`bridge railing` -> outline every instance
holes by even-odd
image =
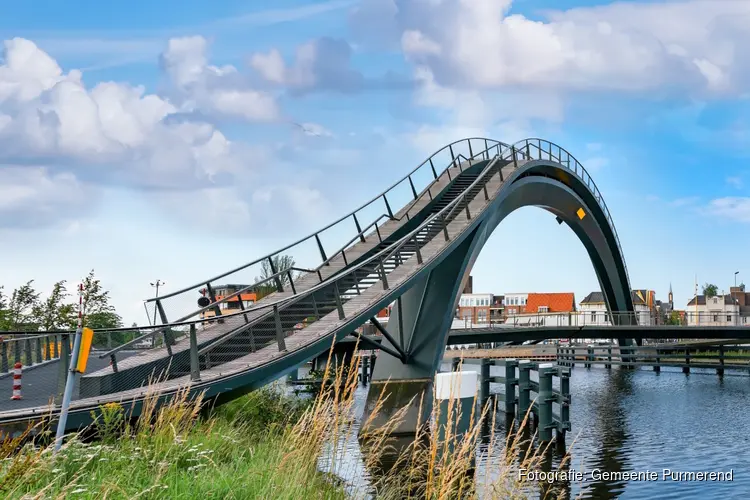
[[[674,318],[670,316],[649,311],[625,312],[588,311],[535,313],[511,315],[501,319],[493,319],[487,322],[473,323],[456,318],[452,329],[470,329],[544,327],[617,327],[623,325],[654,326],[716,327],[721,326],[745,326],[750,327],[750,315],[732,311],[724,313],[704,312],[686,312],[683,317]]]
[[[342,259],[347,264],[347,248],[359,241],[383,241],[378,229],[386,222],[410,217],[409,209],[423,196],[433,196],[431,190],[424,190],[444,174],[450,179],[450,168],[457,167],[461,157],[479,159],[482,151],[485,159],[489,159],[489,151],[501,142],[484,138],[469,138],[454,142],[440,149],[398,181],[356,209],[318,230],[274,252],[190,286],[146,300],[148,318],[158,319],[162,324],[191,318],[210,309],[217,315],[226,313],[225,304],[237,305],[237,292],[219,299],[217,291],[223,281],[241,284],[242,294],[256,292],[256,296],[273,291],[284,291],[296,293],[295,282],[303,274],[317,274],[322,281],[321,272],[335,259]],[[202,295],[207,296],[212,306],[198,310],[193,305]],[[294,262],[282,259],[281,256],[290,256]],[[219,260],[210,259],[210,267]],[[225,261],[227,254],[219,253]]]
[[[725,343],[709,344],[696,344],[659,345],[622,347],[614,345],[598,346],[593,345],[585,346],[557,346],[557,361],[560,365],[574,368],[578,363],[587,369],[599,364],[607,369],[617,366],[631,368],[652,367],[657,373],[663,368],[681,368],[684,373],[688,373],[693,369],[715,369],[718,375],[723,375],[725,369],[747,371],[750,366],[750,345],[730,345]]]

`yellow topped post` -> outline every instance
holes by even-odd
[[[85,372],[90,351],[93,339],[94,332],[89,328],[83,328],[82,333],[80,350],[77,362],[76,371],[83,373]]]

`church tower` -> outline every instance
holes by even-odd
[[[668,296],[668,301],[670,310],[672,310],[674,309],[673,302],[673,297],[672,286],[670,282],[670,284]]]

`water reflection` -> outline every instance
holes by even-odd
[[[626,370],[576,367],[571,374],[571,413],[572,431],[566,440],[572,461],[562,469],[583,472],[583,481],[558,481],[551,484],[541,484],[529,495],[541,497],[547,492],[589,499],[621,499],[747,498],[750,485],[750,454],[746,453],[750,438],[750,429],[745,412],[750,405],[750,376],[728,373],[721,379],[710,370],[696,370],[687,377],[678,370],[656,374],[649,370]],[[479,448],[476,475],[479,492],[487,491],[485,486],[499,479],[502,468],[506,434],[513,427],[504,419],[501,402],[494,429],[488,429],[483,443]],[[357,437],[357,422],[337,457],[336,473],[345,480],[351,493],[358,498],[366,497],[372,478],[365,467]],[[662,481],[662,469],[677,471],[734,471],[734,482],[692,482]],[[655,471],[659,473],[659,481],[618,481],[591,475],[595,469],[608,472]],[[543,470],[555,470],[564,456],[564,450],[550,448],[544,456]],[[355,396],[357,418],[362,416],[367,388],[359,388]],[[497,437],[494,449],[489,449],[488,441],[493,430]],[[527,442],[533,453],[535,444]],[[320,468],[327,470],[324,462]]]

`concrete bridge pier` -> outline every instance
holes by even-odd
[[[412,438],[420,427],[430,422],[433,399],[433,380],[442,360],[457,298],[461,288],[461,283],[469,262],[470,251],[476,243],[474,232],[453,252],[401,296],[393,307],[386,330],[408,356],[404,361],[381,351],[373,368],[363,421],[367,421],[379,400],[384,400],[381,409],[371,420],[373,429],[389,427],[392,437]],[[396,412],[407,406],[405,417],[393,428],[389,423]],[[383,338],[382,344],[398,351],[387,338]],[[368,429],[360,429],[360,437],[366,438]]]

